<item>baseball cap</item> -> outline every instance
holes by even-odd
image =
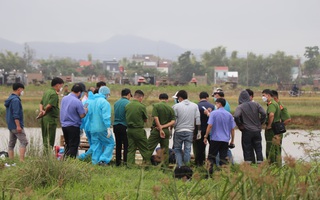
[[[218,88],[214,90],[212,94],[213,97],[215,94],[220,94],[222,93],[223,95],[223,90],[220,88]],[[222,95],[220,95],[220,96],[221,96]]]

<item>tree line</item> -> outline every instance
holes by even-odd
[[[207,74],[209,80],[209,84],[213,82],[214,74],[214,66],[228,66],[230,71],[238,71],[239,75],[239,85],[257,86],[261,84],[272,84],[281,82],[284,83],[292,83],[291,70],[292,67],[297,67],[301,71],[300,75],[304,75],[303,81],[307,84],[311,84],[314,75],[320,67],[320,59],[318,46],[310,47],[306,47],[304,56],[306,60],[303,64],[302,62],[302,58],[291,56],[282,51],[278,51],[267,56],[256,54],[252,52],[247,53],[246,57],[239,57],[237,51],[233,51],[230,56],[227,56],[227,52],[225,47],[219,46],[204,53],[201,57],[201,61],[197,61],[196,57],[189,51],[183,53],[173,65],[172,74],[179,75],[178,79],[182,82],[187,82],[191,80],[192,74],[201,75]]]
[[[282,51],[278,51],[267,56],[256,54],[253,52],[248,52],[246,56],[239,56],[237,51],[232,51],[230,55],[227,55],[226,47],[219,46],[205,52],[198,58],[190,51],[184,52],[178,57],[177,61],[173,61],[168,74],[162,73],[155,69],[145,68],[142,63],[131,61],[127,58],[120,59],[120,65],[125,66],[125,71],[122,76],[132,77],[136,74],[143,75],[148,73],[160,77],[166,77],[172,81],[178,81],[182,83],[187,83],[192,79],[192,75],[203,75],[207,74],[208,78],[208,84],[213,83],[214,71],[214,66],[228,66],[230,71],[238,71],[239,75],[239,85],[257,86],[261,84],[273,84],[278,82],[287,83],[292,83],[291,70],[292,67],[298,67],[304,77],[304,82],[308,84],[312,84],[313,76],[320,68],[319,46],[305,47],[304,58],[295,57]],[[42,72],[46,78],[50,78],[61,75],[71,75],[72,73],[76,76],[104,75],[109,78],[111,78],[112,73],[103,69],[103,64],[100,60],[93,61],[90,53],[87,59],[92,62],[92,66],[84,68],[80,71],[76,70],[79,68],[79,61],[71,58],[55,58],[51,57],[47,59],[42,59],[36,60],[35,52],[26,44],[22,55],[10,51],[0,52],[0,68],[5,71],[18,70],[30,72]],[[34,65],[35,60],[39,65]]]

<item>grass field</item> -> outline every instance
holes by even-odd
[[[297,128],[310,129],[320,129],[320,93],[316,93],[311,91],[306,91],[302,97],[290,97],[287,91],[279,91],[280,99],[287,108],[292,117],[292,123],[287,127],[293,129]],[[120,98],[120,93],[123,88],[126,87],[130,88],[133,92],[138,89],[144,90],[145,98],[143,102],[147,107],[147,111],[150,117],[145,127],[150,127],[152,119],[151,116],[152,104],[158,102],[158,95],[161,93],[167,93],[170,97],[174,95],[176,91],[183,89],[187,91],[189,95],[189,99],[197,104],[199,98],[198,96],[201,91],[205,91],[209,93],[209,96],[212,92],[212,86],[201,86],[195,87],[194,85],[184,86],[173,86],[159,87],[147,85],[141,86],[132,86],[110,85],[111,93],[109,100],[112,106],[117,99]],[[44,91],[51,87],[48,83],[47,85],[35,86],[34,85],[26,86],[25,91],[25,95],[21,98],[22,100],[25,116],[25,123],[26,127],[39,127],[39,122],[35,119],[39,105],[40,100]],[[225,93],[225,97],[230,104],[232,112],[233,112],[238,104],[238,96],[241,90],[247,88],[239,86],[237,89],[231,90],[224,88]],[[255,101],[258,102],[266,109],[266,105],[261,101],[261,91],[266,88],[275,89],[277,88],[274,86],[268,86],[270,87],[258,88],[251,88],[255,94]],[[11,87],[7,86],[0,86],[0,101],[3,102],[8,97],[11,92]],[[6,126],[4,118],[5,110],[4,106],[0,106],[0,127]],[[86,87],[93,86],[94,84],[87,83]],[[168,104],[173,105],[173,101],[171,98]],[[210,101],[213,102],[213,100],[210,96]]]

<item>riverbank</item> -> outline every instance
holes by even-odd
[[[282,156],[291,156],[297,159],[308,161],[310,159],[308,154],[304,148],[309,147],[306,149],[315,149],[319,148],[319,144],[320,138],[320,131],[315,131],[293,130],[288,130],[284,135],[282,147]],[[41,128],[25,128],[25,131],[28,138],[30,144],[28,148],[33,149],[42,149],[42,145]],[[241,145],[241,132],[238,130],[236,130],[235,135],[235,148],[231,150],[236,163],[241,163],[243,160],[243,153]],[[0,146],[0,150],[6,150],[9,139],[9,131],[5,128],[0,128],[1,136]],[[62,135],[62,129],[58,127],[56,134],[55,145],[60,145],[60,135]],[[262,131],[262,143],[264,156],[265,158],[265,149],[266,145],[264,135],[264,131]],[[173,143],[173,138],[171,138],[169,142],[169,146],[172,147]],[[146,128],[147,135],[149,136],[150,130],[149,128]],[[18,152],[18,145],[16,145],[16,152]],[[311,136],[314,139],[310,140]],[[309,134],[313,132],[315,134]],[[207,150],[208,153],[208,147]]]

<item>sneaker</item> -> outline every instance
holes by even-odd
[[[11,165],[7,163],[5,163],[4,166],[7,167],[11,167]]]
[[[16,163],[12,163],[14,164],[11,164],[11,166],[16,166]]]

